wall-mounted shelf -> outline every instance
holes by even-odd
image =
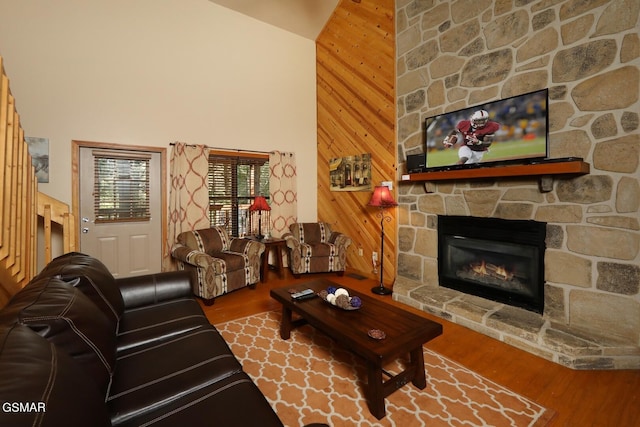
[[[479,167],[475,168],[415,173],[403,175],[400,182],[410,182],[472,179],[485,178],[514,177],[525,176],[539,176],[546,177],[558,175],[566,175],[570,174],[579,175],[588,174],[590,171],[590,165],[581,159],[550,159],[531,164],[519,165],[510,165],[486,167]],[[550,191],[549,185],[541,182],[541,191]]]

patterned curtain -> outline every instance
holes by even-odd
[[[201,229],[210,227],[209,214],[209,195],[207,181],[209,148],[203,145],[188,145],[184,143],[174,143],[170,162],[170,188],[168,224],[168,237],[163,259],[163,270],[175,270],[176,266],[170,254],[171,248],[175,242],[178,234],[184,231]]]
[[[278,238],[289,231],[288,227],[297,221],[297,171],[294,153],[283,153],[276,151],[269,154],[270,179],[269,183],[271,203],[271,230],[272,236]]]

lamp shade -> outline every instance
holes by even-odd
[[[253,203],[249,208],[250,211],[270,211],[271,209],[266,200],[265,197],[261,196],[256,196]]]
[[[397,203],[394,199],[388,187],[386,186],[375,186],[372,196],[368,204],[370,206],[384,208],[397,206]]]

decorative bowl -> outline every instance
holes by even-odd
[[[342,288],[335,290],[332,287],[331,289],[318,292],[318,296],[324,301],[333,306],[347,311],[360,310],[362,303],[359,297],[352,297],[348,295],[348,292]],[[334,292],[329,292],[329,290],[334,290]]]
[[[384,331],[376,329],[372,329],[368,331],[368,335],[372,338],[373,338],[377,340],[381,340],[386,338],[386,335]]]

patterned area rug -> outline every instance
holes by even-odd
[[[308,325],[294,330],[289,340],[282,340],[279,335],[280,312],[267,312],[245,318],[216,325],[247,372],[252,377],[287,427],[299,427],[312,422],[325,423],[335,427],[396,426],[400,427],[435,426],[534,426],[538,427],[547,425],[553,415],[551,411],[490,381],[483,377],[425,348],[424,352],[427,386],[423,391],[409,383],[386,398],[386,417],[379,421],[370,414],[362,392],[362,382],[366,380],[366,370],[361,360],[339,346],[326,336]],[[389,372],[399,372],[404,360],[399,360],[384,368]]]

